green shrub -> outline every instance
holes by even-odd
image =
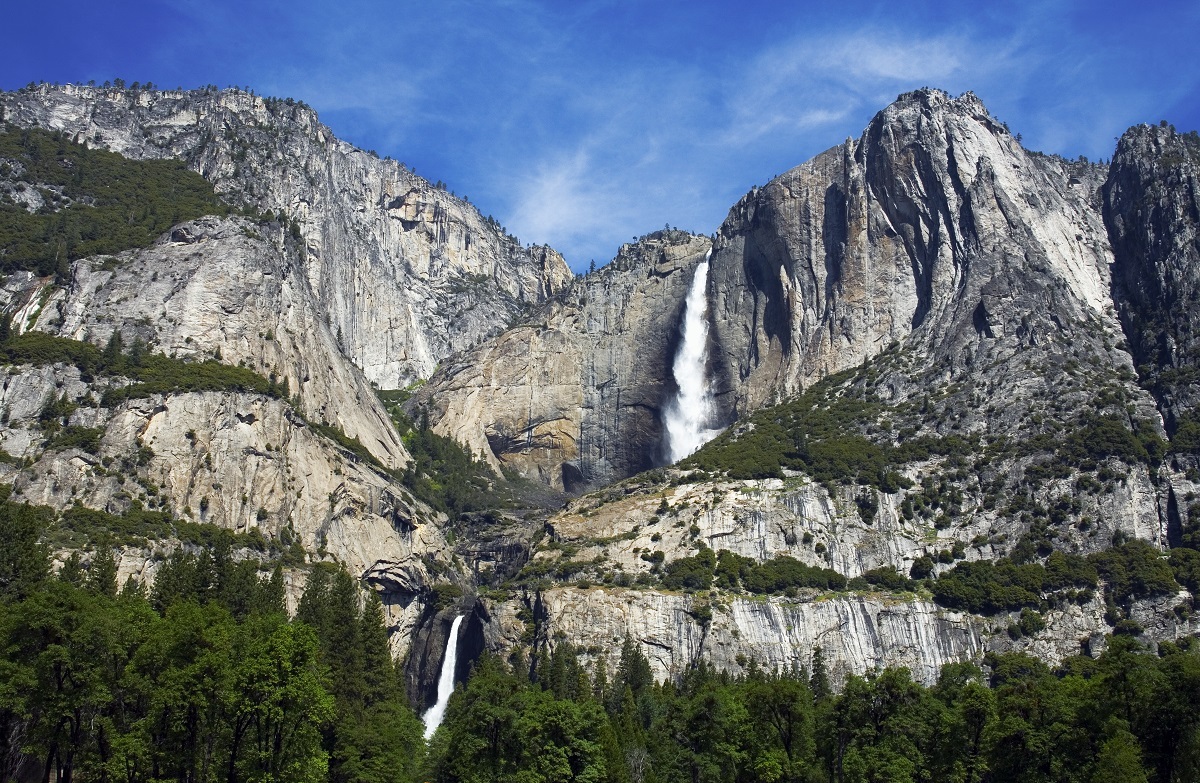
[[[1054,596],[1071,590],[1093,588],[1096,584],[1098,571],[1083,557],[1055,552],[1047,560],[1047,564],[1017,562],[1010,557],[992,561],[962,562],[939,576],[933,584],[934,598],[940,605],[977,614],[992,615],[1000,612],[1039,607],[1045,596]]]
[[[1175,593],[1179,588],[1170,565],[1158,550],[1138,538],[1121,544],[1103,552],[1091,555],[1088,559],[1092,563],[1107,586],[1107,593],[1118,605],[1128,607],[1134,600]]]
[[[666,565],[662,578],[663,585],[668,589],[691,592],[708,589],[712,584],[717,558],[710,548],[703,547],[697,555],[674,560]]]

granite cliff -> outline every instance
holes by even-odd
[[[114,335],[192,364],[212,357],[255,370],[292,394],[236,391],[162,392],[105,404],[105,393],[131,385],[126,377],[95,377],[70,364],[4,366],[0,445],[11,460],[0,468],[13,489],[12,499],[62,509],[80,505],[117,515],[144,508],[166,511],[180,519],[255,534],[274,548],[295,543],[314,560],[334,558],[381,591],[387,605],[397,651],[403,652],[423,611],[432,568],[450,568],[441,524],[446,518],[413,496],[388,470],[405,466],[411,458],[363,374],[341,353],[308,288],[297,249],[286,242],[284,227],[241,218],[205,218],[178,226],[151,248],[75,263],[71,283],[61,287],[27,275],[10,275],[3,292],[15,331],[47,332],[69,338],[106,342]],[[122,549],[120,576],[150,583],[164,559],[182,544],[168,535]],[[47,402],[61,398],[69,404],[62,423],[68,431],[95,433],[92,444],[47,440]],[[305,580],[303,569],[289,575],[293,607]]]
[[[671,230],[650,235],[635,244],[625,245],[610,265],[581,279],[568,290],[501,335],[448,361],[409,402],[409,410],[427,412],[438,431],[457,439],[499,468],[510,468],[572,493],[617,480],[661,464],[662,410],[664,400],[675,391],[669,370],[677,342],[681,308],[694,265],[711,247],[709,239]]]
[[[304,274],[338,343],[372,383],[383,388],[399,388],[429,375],[445,356],[472,345],[523,310],[564,288],[572,276],[562,257],[548,247],[527,248],[467,202],[426,181],[396,161],[382,159],[336,138],[310,107],[294,101],[262,98],[239,90],[158,91],[43,85],[0,95],[0,110],[8,123],[63,131],[84,144],[106,148],[131,158],[178,158],[215,184],[218,193],[234,204],[288,216],[302,239]]]

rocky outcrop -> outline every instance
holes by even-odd
[[[1113,287],[1130,346],[1143,382],[1154,390],[1166,416],[1168,431],[1174,435],[1182,420],[1191,418],[1200,398],[1195,381],[1200,364],[1200,309],[1196,303],[1200,295],[1200,141],[1195,132],[1180,135],[1172,127],[1142,125],[1130,129],[1120,139],[1104,189],[1104,216],[1112,239],[1114,256]],[[1190,441],[1200,445],[1194,434]]]
[[[700,661],[736,676],[753,662],[766,670],[787,671],[811,667],[818,648],[832,682],[838,687],[848,676],[889,667],[907,667],[919,682],[934,685],[944,664],[966,661],[980,662],[986,652],[1024,651],[1054,666],[1079,653],[1101,654],[1110,627],[1104,622],[1104,601],[1098,598],[1083,606],[1069,604],[1046,612],[1046,628],[1031,636],[1014,639],[1006,631],[1010,616],[987,618],[946,610],[920,598],[872,593],[820,596],[753,598],[726,596],[716,599],[644,590],[560,587],[536,596],[542,634],[551,646],[566,639],[588,659],[604,658],[609,671],[616,671],[623,640],[628,636],[636,642],[658,679],[676,679]],[[1148,625],[1147,639],[1180,640],[1196,632],[1195,624],[1171,610],[1187,604],[1179,596],[1152,602],[1139,602],[1133,614]],[[497,608],[495,625],[508,633],[507,646],[517,646],[526,626],[517,616],[523,605],[514,602]]]
[[[333,558],[378,587],[385,602],[397,651],[406,649],[432,579],[426,562],[438,562],[441,569],[453,569],[437,515],[389,478],[309,427],[286,402],[254,394],[210,392],[151,396],[109,408],[93,407],[105,383],[84,383],[75,367],[54,366],[37,368],[7,367],[0,377],[8,423],[2,432],[4,450],[24,456],[28,463],[0,465],[0,481],[13,485],[13,499],[62,509],[77,504],[121,515],[135,505],[168,511],[182,520],[211,523],[239,532],[259,531],[268,542],[298,540],[312,559]],[[62,394],[83,402],[70,418],[71,425],[101,430],[97,448],[44,448],[38,414],[47,396]],[[159,562],[177,546],[167,533],[160,542],[122,559],[122,573],[151,583]]]
[[[907,576],[915,559],[962,547],[959,559],[993,559],[1006,553],[1025,531],[1025,524],[1006,511],[979,508],[979,498],[964,497],[960,508],[945,508],[955,519],[904,513],[904,501],[920,494],[919,482],[908,490],[876,494],[876,512],[866,520],[856,502],[865,490],[845,486],[827,487],[803,477],[739,481],[717,480],[680,484],[676,475],[668,475],[663,483],[619,486],[577,499],[546,523],[555,547],[541,547],[533,562],[573,561],[587,566],[580,574],[598,582],[622,574],[629,580],[651,573],[654,562],[668,562],[694,554],[701,545],[718,552],[723,549],[761,563],[783,554],[814,567],[831,568],[850,578],[874,569],[892,568]],[[1163,542],[1164,537],[1156,506],[1157,490],[1145,469],[1133,472],[1110,492],[1094,496],[1081,492],[1079,515],[1096,521],[1084,529],[1063,527],[1057,546],[1085,553],[1107,549],[1115,535]],[[1071,486],[1067,481],[1049,488],[1047,495],[1056,498]],[[914,466],[912,473],[937,472],[937,465]],[[939,571],[953,567],[948,562],[934,567]]]
[[[235,204],[287,215],[304,241],[303,271],[340,346],[378,387],[397,388],[429,375],[442,359],[496,331],[526,307],[562,289],[573,277],[560,255],[546,247],[526,248],[467,202],[426,181],[396,161],[384,160],[337,139],[309,107],[291,100],[266,99],[238,90],[157,91],[43,85],[0,95],[0,107],[7,122],[62,131],[87,145],[107,148],[132,158],[179,158],[214,183],[218,192]]]
[[[684,299],[695,268],[710,246],[708,239],[670,230],[650,235],[638,243],[625,246],[611,265],[577,282],[571,290],[532,314],[526,321],[477,348],[455,357],[439,370],[409,403],[410,412],[427,412],[437,432],[455,438],[500,468],[508,468],[572,493],[608,483],[662,463],[662,410],[675,388],[669,367],[679,340],[678,327]]]
[[[898,602],[874,596],[835,597],[816,600],[767,599],[759,601],[735,598],[714,607],[707,626],[695,619],[695,599],[686,596],[637,591],[580,590],[567,588],[550,591],[540,596],[548,611],[550,636],[560,632],[578,648],[602,651],[610,671],[615,670],[622,640],[628,633],[638,642],[658,678],[676,678],[701,659],[724,671],[739,672],[752,660],[768,670],[784,671],[811,666],[814,652],[820,647],[832,679],[840,684],[851,674],[863,674],[872,667],[907,666],[919,680],[932,684],[944,663],[977,658],[985,651],[979,618],[944,611],[926,601]]]
[[[243,365],[277,381],[279,397],[240,392],[157,394],[105,407],[98,403],[105,390],[128,384],[127,378],[84,377],[74,365],[7,367],[0,372],[1,448],[15,459],[0,470],[0,481],[13,484],[15,499],[62,509],[78,504],[120,515],[135,504],[240,532],[256,531],[278,546],[297,540],[312,559],[335,559],[381,592],[397,652],[404,652],[424,611],[432,579],[429,564],[453,574],[455,567],[442,528],[446,518],[412,496],[386,469],[404,467],[411,459],[365,377],[339,349],[308,285],[297,249],[282,225],[239,218],[205,218],[180,225],[148,249],[76,262],[69,283],[61,288],[25,275],[11,275],[4,290],[15,331],[34,329],[102,344],[118,332],[127,347],[139,341],[150,351],[189,361],[212,359]],[[96,448],[48,447],[42,411],[47,399],[63,397],[77,406],[68,424],[100,432]],[[179,544],[168,536],[147,548],[133,548],[122,560],[122,575],[152,583],[159,562]],[[346,449],[316,425],[332,428],[362,443],[371,460]],[[293,602],[303,585],[303,571],[289,574]]]

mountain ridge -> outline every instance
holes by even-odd
[[[464,612],[463,643],[473,651],[531,648],[543,656],[564,640],[613,665],[622,628],[650,652],[657,676],[677,676],[701,660],[734,672],[749,658],[784,667],[809,666],[819,642],[836,682],[877,665],[906,664],[928,682],[943,662],[1019,648],[1059,662],[1121,628],[1152,643],[1195,634],[1190,591],[1140,593],[1100,584],[1039,589],[980,613],[945,604],[946,586],[976,577],[974,562],[1022,574],[1058,569],[1058,557],[1096,558],[1095,574],[1145,555],[1127,539],[1188,552],[1200,475],[1189,437],[1191,353],[1192,313],[1188,291],[1170,303],[1129,283],[1156,274],[1164,291],[1191,267],[1195,213],[1186,197],[1191,148],[1161,132],[1162,162],[1138,171],[1146,143],[1119,147],[1104,187],[1098,166],[1029,153],[974,95],[915,90],[879,112],[860,136],[821,154],[740,198],[713,238],[666,230],[622,247],[612,265],[573,279],[555,253],[524,251],[434,187],[403,191],[406,174],[357,150],[345,153],[303,109],[238,93],[194,96],[240,124],[230,137],[195,130],[198,115],[160,94],[42,87],[0,98],[7,118],[66,130],[143,155],[186,150],[222,191],[277,217],[202,219],[179,226],[152,247],[109,261],[81,259],[69,287],[12,278],[5,309],[40,330],[97,341],[117,330],[185,358],[219,354],[286,381],[303,415],[356,438],[381,464],[362,461],[289,414],[287,405],[246,394],[128,401],[112,412],[85,404],[65,416],[67,426],[101,429],[99,462],[153,451],[135,474],[155,490],[128,498],[82,449],[44,447],[39,421],[48,394],[83,401],[91,388],[72,368],[10,368],[4,445],[34,462],[0,466],[20,498],[64,508],[75,500],[120,510],[137,498],[183,513],[213,492],[219,525],[281,537],[291,521],[313,560],[336,557],[383,594],[396,652],[407,652],[410,697],[424,699],[452,616]],[[405,404],[412,421],[459,440],[491,465],[580,495],[552,513],[502,510],[447,519],[401,486],[406,450],[370,387],[429,377]],[[661,411],[678,390],[669,372],[691,272],[710,252],[708,378],[715,401],[713,422],[731,429],[680,467],[663,468]],[[304,164],[263,173],[290,149],[327,167],[319,187]],[[292,113],[304,138],[274,140],[266,119]],[[279,315],[255,309],[263,290],[278,291]],[[218,449],[215,469],[206,466],[197,445]],[[1179,247],[1159,258],[1141,248]],[[1109,242],[1119,224],[1127,244]]]

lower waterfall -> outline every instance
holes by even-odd
[[[454,676],[456,665],[457,639],[460,626],[463,616],[459,614],[452,623],[438,682],[436,703],[428,710],[423,718],[425,727],[424,738],[429,741],[443,720],[447,705],[454,688]]]
[[[710,250],[696,269],[686,298],[680,344],[674,360],[673,374],[679,392],[667,407],[665,417],[667,458],[670,463],[674,463],[690,455],[718,434],[720,430],[710,428],[713,412],[713,402],[707,376],[708,334],[709,329],[707,290]]]

